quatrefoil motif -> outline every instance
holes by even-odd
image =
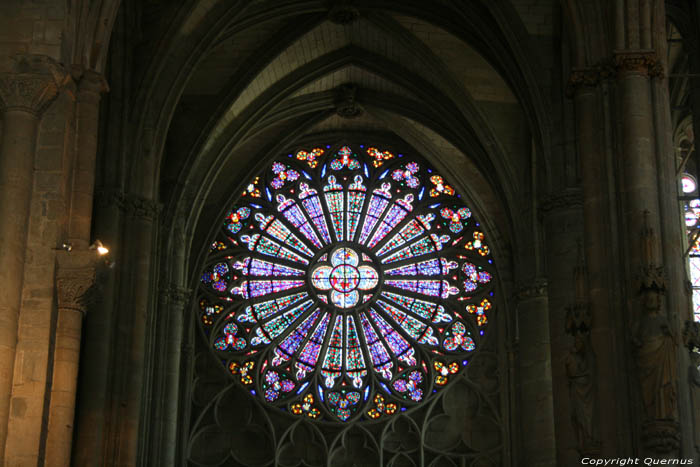
[[[283,187],[287,182],[292,182],[297,180],[300,178],[300,174],[295,170],[288,167],[283,164],[278,162],[274,162],[272,166],[272,170],[276,175],[270,183],[271,186],[275,189],[279,189]]]
[[[397,169],[392,172],[392,177],[395,181],[400,182],[404,181],[408,187],[412,188],[417,188],[420,184],[420,179],[416,175],[420,168],[418,164],[414,162],[411,162],[406,165],[405,169]]]
[[[417,370],[413,370],[407,377],[396,379],[393,384],[393,388],[400,393],[406,393],[413,401],[418,402],[423,399],[423,391],[419,386],[423,380],[423,376],[421,372]]]
[[[269,371],[265,374],[263,387],[265,399],[271,402],[277,400],[282,393],[289,393],[294,389],[295,385],[289,378],[282,376],[276,371]]]
[[[233,234],[238,233],[242,229],[243,225],[243,221],[249,217],[251,213],[251,209],[247,207],[241,207],[237,209],[229,211],[225,219],[225,225],[228,230]]]
[[[492,278],[490,273],[478,269],[476,265],[466,262],[462,266],[462,270],[467,277],[467,278],[464,282],[464,288],[466,293],[472,292],[478,288],[478,284],[485,284],[491,281]]]

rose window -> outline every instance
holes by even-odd
[[[494,311],[493,264],[487,236],[457,192],[457,188],[422,159],[374,147],[340,145],[301,149],[271,162],[268,170],[245,182],[241,198],[228,210],[209,250],[200,280],[197,313],[209,346],[234,380],[252,395],[294,417],[340,422],[383,419],[425,403],[459,374],[479,350]]]

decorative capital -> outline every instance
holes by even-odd
[[[653,420],[645,423],[642,428],[642,438],[646,447],[654,452],[663,454],[677,452],[680,447],[680,428],[678,423],[673,420]]]
[[[580,189],[576,188],[569,188],[556,193],[552,194],[543,199],[540,203],[539,211],[545,215],[557,211],[576,208],[581,208],[583,205],[583,197]]]
[[[0,59],[0,108],[7,110],[22,110],[39,116],[44,111],[57,95],[61,88],[72,82],[70,75],[65,71],[63,67],[49,57],[41,55],[19,54],[10,57],[4,57]]]
[[[181,307],[184,306],[191,297],[192,290],[188,288],[177,286],[172,286],[161,291],[162,295],[166,297],[171,304]]]
[[[529,283],[522,284],[517,288],[516,297],[519,300],[526,300],[528,299],[542,297],[547,295],[547,286],[548,288],[547,280],[543,278],[538,278]]]
[[[614,77],[616,71],[614,66],[609,61],[605,61],[593,66],[582,68],[576,68],[572,70],[566,88],[566,96],[573,97],[578,90],[589,88],[595,88],[604,81],[608,80]]]
[[[57,251],[56,287],[58,304],[58,308],[73,310],[85,314],[89,304],[95,301],[96,295],[94,287],[95,283],[95,255],[93,251]]]
[[[664,76],[664,72],[662,63],[657,57],[656,52],[652,50],[632,50],[628,51],[618,51],[614,53],[614,60],[615,66],[619,74],[637,74],[646,75],[652,78],[659,78]]]
[[[364,111],[357,101],[357,86],[354,84],[344,84],[335,89],[335,95],[336,93],[335,99],[336,113],[341,117],[350,119],[360,116]]]
[[[134,217],[140,217],[153,220],[157,218],[162,208],[161,204],[155,201],[151,200],[135,195],[124,195],[123,201],[123,205],[127,215]]]

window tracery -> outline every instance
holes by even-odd
[[[225,217],[208,254],[199,289],[199,322],[212,350],[228,370],[232,378],[264,403],[305,419],[339,422],[386,419],[428,401],[467,365],[479,348],[493,309],[493,262],[483,230],[453,187],[424,160],[373,146],[344,145],[306,148],[276,159],[264,173],[254,177]]]

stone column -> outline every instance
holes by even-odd
[[[544,217],[546,249],[549,319],[551,342],[553,403],[555,428],[557,444],[557,465],[576,465],[579,461],[576,436],[571,420],[571,405],[566,363],[568,354],[571,347],[570,337],[566,335],[567,308],[574,301],[573,274],[572,268],[582,247],[583,231],[582,221],[583,215],[583,197],[580,189],[570,188],[554,194],[545,199],[540,207],[540,212]]]
[[[121,238],[124,203],[124,195],[118,190],[100,191],[96,199],[97,207],[95,211],[95,235],[110,246],[117,264],[113,273],[100,282],[101,304],[87,315],[83,324],[83,338],[78,391],[79,401],[76,411],[73,461],[76,466],[101,466],[106,456],[105,445],[111,434],[117,432],[113,421],[116,417],[112,409],[113,397],[116,392],[115,362],[123,361],[123,347],[115,345],[116,336],[123,332],[118,324],[120,317],[120,293],[118,278],[124,265]]]
[[[153,327],[161,325],[153,319],[153,312],[155,295],[153,291],[156,280],[153,276],[153,248],[160,205],[154,201],[134,195],[126,195],[124,202],[126,214],[123,245],[129,247],[123,254],[121,295],[125,298],[121,307],[118,326],[126,331],[116,343],[124,354],[115,367],[118,387],[116,391],[120,405],[117,411],[118,434],[109,449],[115,452],[115,465],[137,465],[140,446],[146,435],[141,424],[143,414],[150,413],[150,406],[154,401],[143,398],[149,391],[151,381],[145,377],[146,366],[152,359],[152,353],[146,349],[148,335],[152,330],[149,326]],[[152,352],[163,350],[153,348]]]
[[[548,467],[556,464],[556,454],[552,392],[551,361],[547,283],[543,278],[521,288],[517,295],[518,304],[517,309],[520,341],[527,343],[520,346],[520,366],[519,371],[521,392],[521,434],[523,467]]]
[[[67,76],[57,64],[47,57],[32,55],[18,55],[0,62],[0,102],[3,118],[3,132],[0,147],[0,234],[0,324],[0,459],[4,459],[5,445],[17,339],[17,329],[24,270],[26,241],[33,180],[34,158],[38,124],[42,113],[56,96]]]
[[[45,458],[52,466],[58,467],[71,465],[71,454],[81,337],[82,320],[87,310],[88,303],[94,293],[95,270],[96,252],[88,250],[74,250],[70,252],[57,252],[56,284],[58,313],[55,336],[54,359]]]
[[[617,248],[618,236],[611,207],[616,204],[612,184],[610,134],[613,127],[609,97],[611,90],[607,80],[614,75],[614,70],[604,67],[591,67],[572,71],[570,82],[570,93],[575,100],[577,147],[581,164],[584,230],[583,243],[587,277],[587,294],[593,328],[590,334],[591,344],[597,354],[611,356],[598,362],[598,394],[600,418],[601,455],[611,457],[619,455],[622,450],[630,451],[632,447],[629,426],[625,424],[628,409],[627,400],[619,397],[619,387],[625,387],[624,372],[625,346],[617,339],[618,329],[626,329],[620,323],[618,296],[622,287],[618,272],[619,264]]]
[[[180,412],[179,407],[179,398],[181,382],[180,377],[183,329],[183,323],[186,311],[191,295],[191,290],[175,286],[162,292],[162,303],[164,307],[159,315],[163,321],[163,329],[167,333],[158,340],[164,343],[163,354],[161,374],[159,378],[162,382],[160,390],[156,397],[161,401],[157,410],[155,424],[158,428],[159,436],[157,443],[158,449],[153,454],[152,462],[159,461],[166,465],[176,465],[175,457],[178,452],[177,442]]]
[[[657,144],[662,135],[654,120],[655,116],[652,97],[652,79],[662,76],[663,71],[654,51],[644,50],[626,50],[615,53],[620,92],[622,139],[621,187],[623,194],[623,213],[622,224],[626,229],[624,239],[627,292],[627,317],[634,328],[631,334],[640,400],[645,409],[640,417],[642,432],[643,454],[647,456],[673,456],[678,453],[680,434],[677,403],[678,393],[678,336],[669,322],[665,296],[669,290],[666,285],[663,253],[660,240],[661,224],[659,181],[659,167],[657,163]]]
[[[73,182],[68,233],[68,239],[76,247],[87,247],[90,243],[93,199],[99,118],[99,110],[101,94],[109,89],[103,75],[90,70],[86,70],[80,74],[80,78],[78,82],[76,112],[77,117],[76,130],[77,139],[76,144],[76,159],[73,174]]]

